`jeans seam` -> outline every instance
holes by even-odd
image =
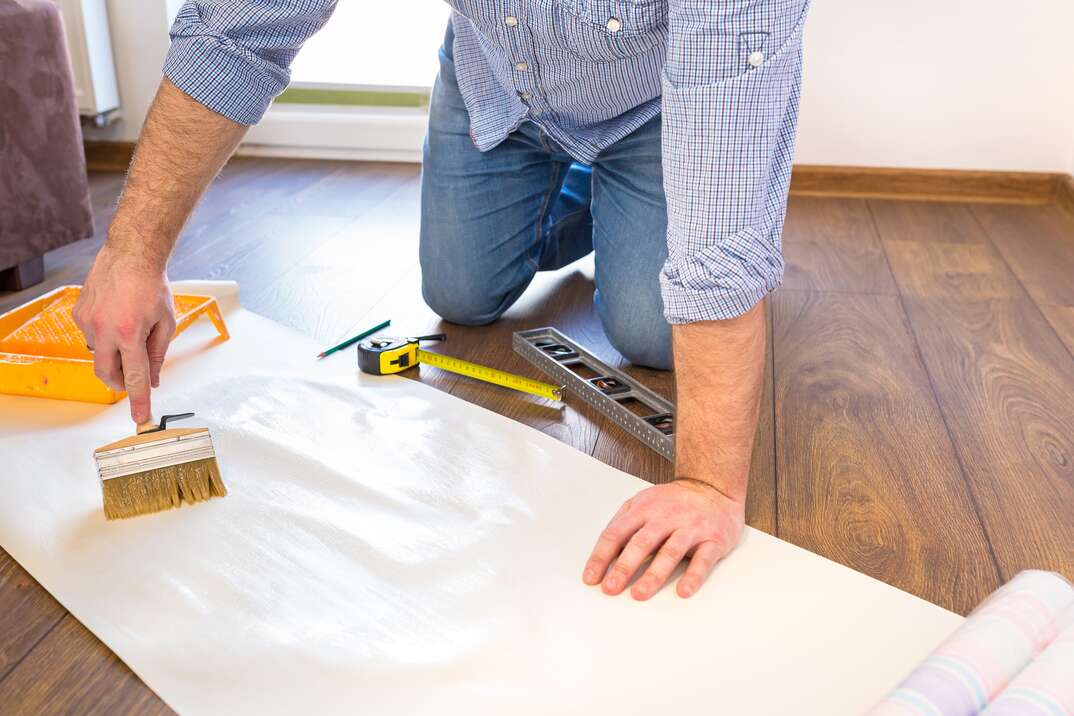
[[[536,271],[540,269],[539,255],[543,246],[543,221],[549,210],[553,196],[557,195],[563,180],[560,170],[556,167],[551,174],[550,184],[545,194],[540,211],[535,222],[534,240],[534,247],[527,259]],[[571,165],[567,165],[568,172]]]

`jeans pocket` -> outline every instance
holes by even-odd
[[[642,55],[667,42],[668,0],[563,0],[558,5],[557,21],[560,40],[563,49],[576,56],[594,62],[610,62]]]

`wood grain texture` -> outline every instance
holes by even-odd
[[[1041,310],[1057,335],[1067,348],[1074,360],[1074,307],[1042,305]]]
[[[1024,568],[1054,569],[1074,579],[1074,424],[1074,363],[1037,308],[1028,300],[995,300],[972,302],[941,301],[906,297],[906,305],[935,390],[1004,577],[1008,579]]]
[[[794,195],[805,196],[879,198],[915,200],[980,202],[1007,202],[1040,204],[1054,201],[1057,183],[1063,175],[1050,173],[948,170],[901,168],[882,168],[847,166],[797,165],[793,169],[790,192]]]
[[[945,300],[985,300],[993,298],[1018,298],[1026,296],[1023,289],[991,244],[951,244],[885,240],[884,245],[899,288],[902,294]]]
[[[897,290],[865,200],[851,199],[822,199],[807,197],[794,197],[789,202],[783,241],[785,264],[784,288],[820,291],[848,291],[866,293],[895,294]]]
[[[62,606],[49,594],[17,563],[4,551],[0,548],[0,682],[59,621],[66,613]]]
[[[38,715],[65,714],[96,715],[131,714],[145,715],[173,713],[138,677],[101,642],[74,618],[67,615],[0,684],[0,712]]]
[[[780,537],[960,613],[966,613],[999,584],[991,552],[983,534],[961,472],[897,297],[779,291],[773,296],[779,533]]]
[[[981,244],[989,242],[988,237],[975,218],[970,205],[950,202],[897,201],[869,200],[867,204],[883,239],[929,243]]]
[[[1074,217],[1056,206],[1036,207],[982,205],[974,207],[974,212],[991,239],[1014,273],[1025,286],[1032,298],[1041,304],[1074,306]]]

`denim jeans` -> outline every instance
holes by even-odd
[[[495,321],[520,297],[538,270],[556,270],[594,251],[595,255],[595,308],[611,344],[632,363],[662,369],[671,369],[671,329],[664,317],[658,277],[667,255],[666,234],[667,219],[662,177],[661,128],[659,116],[604,151],[591,168],[577,163],[535,125],[526,121],[500,145],[482,154],[469,136],[470,120],[457,85],[452,49],[453,34],[450,29],[440,54],[440,71],[432,94],[429,125],[423,156],[420,256],[423,296],[428,305],[446,321],[467,325],[483,325]]]

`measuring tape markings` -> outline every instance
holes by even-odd
[[[445,370],[520,391],[525,392],[556,401],[562,400],[561,388],[538,381],[457,358],[427,351],[419,348],[417,352],[418,363],[427,364]]]

